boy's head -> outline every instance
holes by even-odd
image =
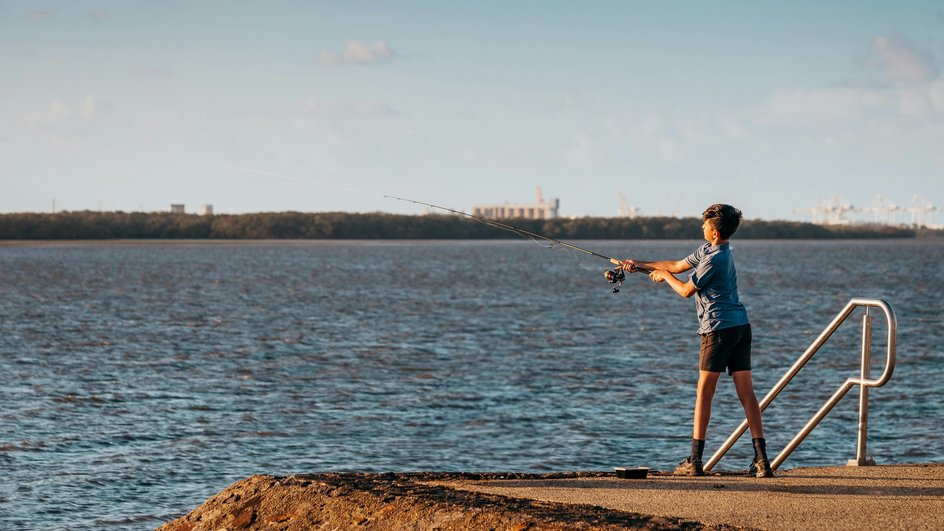
[[[742,216],[742,212],[733,206],[725,204],[713,204],[706,209],[702,215],[704,221],[710,224],[714,229],[718,231],[721,240],[727,240],[734,234],[738,227]]]

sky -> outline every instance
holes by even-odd
[[[615,216],[623,202],[645,215],[697,216],[711,202],[733,203],[750,219],[810,220],[807,210],[819,201],[869,207],[883,200],[906,208],[916,201],[944,207],[944,5],[939,1],[644,2],[640,1],[334,1],[1,1],[0,12],[0,213],[81,210],[159,211],[181,202],[192,213],[211,203],[216,212],[323,211],[422,213],[423,207],[383,197],[390,194],[469,211],[476,204],[533,202],[539,186],[545,198],[559,198],[562,216]]]

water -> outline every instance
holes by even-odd
[[[698,346],[693,303],[639,275],[629,276],[620,295],[611,294],[601,273],[608,265],[597,258],[525,242],[198,242],[194,243],[48,244],[0,247],[0,376],[0,528],[136,529],[152,527],[190,510],[226,485],[254,473],[285,474],[324,471],[520,471],[609,470],[621,464],[669,469],[688,453]],[[755,384],[762,397],[852,296],[885,298],[899,315],[899,362],[891,383],[871,393],[869,452],[881,464],[944,461],[944,404],[939,391],[944,375],[943,241],[769,242],[734,242],[742,295],[754,327]],[[859,318],[847,323],[764,415],[770,449],[777,452],[859,364]],[[857,391],[853,391],[786,463],[786,467],[843,464],[855,453]],[[648,258],[682,258],[699,242],[582,242],[602,254]],[[724,377],[716,395],[707,451],[712,453],[743,417],[731,383]],[[744,469],[750,458],[749,440],[739,442],[718,467]],[[875,319],[874,376],[884,367],[885,324]]]

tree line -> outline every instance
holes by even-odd
[[[518,238],[515,234],[458,215],[403,215],[383,213],[353,213],[335,212],[313,213],[292,212],[204,215],[164,213],[75,211],[77,212],[0,214],[0,239],[11,240],[36,239],[367,239],[499,239]],[[582,217],[541,220],[502,220],[518,228],[560,239],[698,239],[701,235],[701,218],[643,217],[629,218]],[[942,237],[944,231],[877,225],[823,226],[805,222],[744,220],[736,236],[742,239],[806,239]]]

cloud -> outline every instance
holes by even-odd
[[[298,110],[293,114],[297,124],[301,124],[316,120],[327,118],[345,120],[373,119],[395,117],[401,115],[396,109],[387,103],[379,102],[346,103],[326,101],[312,96],[302,101]]]
[[[766,106],[766,117],[775,121],[811,122],[821,126],[827,122],[848,124],[860,121],[888,121],[902,118],[921,121],[938,121],[944,118],[944,78],[937,69],[932,54],[915,49],[903,35],[894,33],[873,38],[870,43],[870,54],[866,64],[880,74],[880,83],[869,83],[865,78],[849,85],[810,89],[799,88],[778,90],[771,95]]]
[[[677,144],[668,139],[663,138],[659,140],[659,153],[662,158],[667,161],[679,161],[682,155],[680,150]]]
[[[870,50],[869,63],[880,72],[884,80],[893,83],[917,83],[930,81],[938,75],[933,56],[930,52],[918,50],[901,34],[893,33],[894,34],[874,38],[871,43]]]
[[[94,115],[98,104],[96,100],[93,96],[89,95],[85,99],[82,104],[79,108],[78,112],[81,117],[90,117]]]
[[[139,77],[156,79],[159,78],[171,78],[176,76],[176,72],[172,69],[157,67],[141,67],[133,70],[133,74]]]
[[[41,128],[49,126],[61,126],[74,124],[94,118],[101,105],[94,96],[88,95],[80,104],[71,105],[60,99],[53,100],[44,110],[28,113],[23,116],[25,123],[32,128]]]
[[[51,18],[56,15],[56,11],[49,9],[33,9],[35,10],[30,10],[25,13],[27,17],[33,20],[42,20]]]
[[[930,101],[934,107],[939,111],[944,112],[944,75],[942,77],[929,84],[927,93]]]
[[[723,150],[729,145],[750,142],[753,133],[752,120],[739,117],[729,112],[696,114],[670,112],[665,113],[657,112],[642,113],[625,117],[609,116],[603,122],[602,129],[607,133],[607,137],[617,142],[621,151],[627,147],[637,154],[656,154],[661,161],[675,163],[701,156],[719,150]]]
[[[944,119],[944,75],[931,82],[918,85],[899,88],[897,94],[898,111],[901,115],[914,119],[923,120]]]
[[[888,104],[888,97],[885,91],[871,88],[839,87],[820,89],[798,89],[777,91],[771,97],[767,106],[768,112],[774,117],[805,117],[803,116],[842,118],[855,118],[866,112],[880,108]]]
[[[377,41],[371,44],[351,40],[346,43],[344,49],[339,52],[321,49],[316,56],[316,63],[322,66],[351,65],[367,65],[383,63],[392,61],[398,55],[383,41]]]

